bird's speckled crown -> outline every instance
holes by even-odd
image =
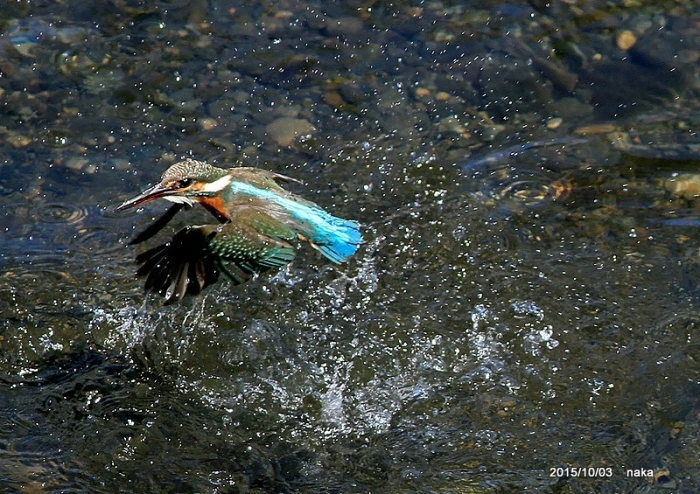
[[[162,176],[161,183],[172,183],[187,178],[208,182],[218,179],[225,175],[228,171],[224,169],[213,166],[205,162],[192,159],[187,159],[173,165],[164,172]]]

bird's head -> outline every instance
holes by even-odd
[[[151,187],[120,205],[116,210],[120,211],[138,206],[160,198],[164,198],[174,203],[190,205],[214,197],[231,183],[231,178],[227,170],[212,166],[204,162],[188,159],[173,165],[164,172],[159,183]]]

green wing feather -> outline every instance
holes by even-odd
[[[286,240],[294,237],[294,232],[283,228],[261,228],[262,232],[248,224],[240,222],[220,225],[190,226],[179,231],[170,242],[151,249],[139,255],[136,260],[140,265],[136,275],[146,277],[145,290],[165,296],[165,305],[182,299],[186,294],[196,294],[217,281],[221,272],[235,284],[243,283],[255,275],[271,268],[285,265],[293,260],[295,254],[294,247]]]
[[[210,239],[208,250],[218,258],[219,267],[224,274],[236,284],[244,283],[253,275],[274,267],[280,267],[292,261],[295,255],[294,247],[287,241],[295,237],[294,232],[289,229],[275,228],[276,229],[256,228],[246,223],[228,223],[216,228],[219,232]]]

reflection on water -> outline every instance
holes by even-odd
[[[0,490],[16,492],[130,492],[364,492],[564,490],[568,492],[697,491],[698,319],[697,179],[697,5],[682,1],[666,12],[652,2],[637,7],[587,2],[381,4],[296,2],[277,7],[221,2],[22,3],[9,7],[0,23],[0,143],[1,309]],[[114,206],[156,180],[167,166],[187,155],[225,166],[259,166],[304,180],[306,196],[342,216],[361,219],[366,241],[351,264],[330,266],[309,249],[283,270],[238,288],[222,282],[174,307],[142,294],[127,241],[166,208],[153,204],[140,213],[114,213]],[[611,467],[612,478],[553,478],[547,474],[557,466]],[[162,241],[186,224],[207,221],[206,212],[190,211],[159,234]],[[627,478],[627,468],[654,469],[655,479]]]

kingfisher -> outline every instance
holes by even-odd
[[[161,181],[115,208],[120,211],[139,206],[159,198],[175,203],[162,217],[128,243],[138,244],[152,237],[168,223],[181,208],[199,203],[215,217],[219,223],[184,227],[170,241],[137,255],[137,276],[146,277],[145,290],[162,295],[166,305],[180,300],[187,294],[195,295],[218,280],[220,273],[234,284],[240,284],[265,271],[285,265],[295,258],[295,240],[305,241],[334,263],[343,263],[356,252],[362,241],[359,223],[332,215],[318,205],[283,188],[280,184],[300,181],[277,173],[252,167],[224,169],[193,159],[187,159],[171,166],[162,174]]]

